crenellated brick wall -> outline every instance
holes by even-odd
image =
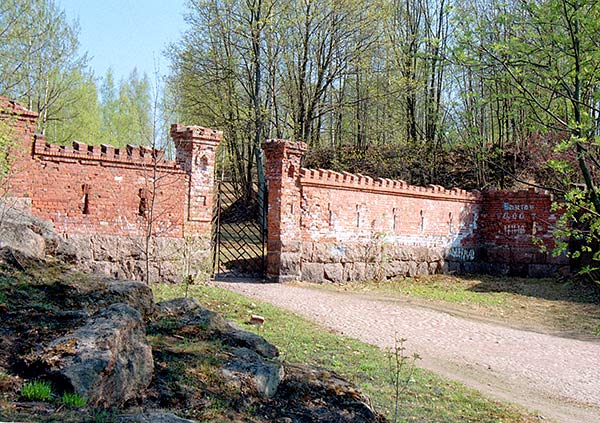
[[[278,281],[295,280],[340,282],[446,272],[474,273],[483,272],[529,276],[546,276],[569,264],[564,256],[556,257],[540,250],[534,241],[544,243],[550,251],[554,244],[552,232],[560,214],[551,210],[552,199],[549,194],[533,190],[516,192],[448,190],[438,186],[418,187],[399,181],[372,178],[361,175],[301,168],[301,160],[307,145],[283,140],[270,140],[264,143],[269,202],[268,214],[267,273],[270,279]],[[176,149],[175,161],[166,160],[162,151],[130,145],[120,150],[109,145],[89,146],[76,142],[71,146],[49,145],[43,137],[34,135],[37,115],[0,96],[0,135],[13,141],[7,151],[13,160],[9,175],[2,179],[4,193],[39,217],[54,223],[56,230],[75,245],[75,260],[85,266],[114,276],[140,278],[144,272],[142,248],[153,192],[155,201],[153,209],[153,279],[181,280],[182,250],[190,251],[188,243],[192,238],[199,262],[208,256],[213,197],[215,153],[223,133],[200,127],[173,125],[171,133]]]
[[[4,98],[0,98],[0,120],[14,142],[11,149],[12,164],[9,177],[5,179],[5,196],[18,199],[20,204],[26,204],[33,214],[53,223],[58,233],[71,239],[77,246],[78,259],[99,269],[106,268],[108,273],[129,277],[140,277],[143,241],[150,219],[153,225],[153,235],[158,239],[156,249],[172,258],[180,253],[182,242],[189,238],[206,239],[201,248],[208,256],[211,222],[215,152],[223,133],[200,127],[173,125],[171,133],[176,149],[176,161],[165,160],[164,151],[130,145],[120,149],[109,145],[89,146],[75,141],[72,146],[49,145],[43,136],[34,134],[37,115]],[[174,269],[164,270],[157,263],[156,276],[163,277],[169,272],[169,278],[177,280]]]
[[[552,230],[557,218],[556,214],[550,211],[551,199],[548,194],[533,192],[469,192],[459,189],[448,190],[438,186],[420,187],[410,185],[403,181],[377,179],[355,174],[300,168],[300,162],[306,148],[303,143],[290,143],[280,140],[270,140],[263,145],[266,154],[269,192],[268,274],[271,280],[345,281],[448,272],[488,272],[534,276],[549,275],[567,262],[564,257],[554,258],[540,251],[533,243],[534,236],[552,246]],[[505,208],[512,212],[519,210],[518,214],[504,212]]]

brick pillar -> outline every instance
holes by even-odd
[[[269,140],[262,145],[266,156],[266,176],[268,183],[268,210],[267,217],[268,227],[267,250],[267,279],[272,282],[282,282],[300,279],[301,239],[301,189],[299,181],[301,159],[306,149],[306,144],[301,142],[293,142],[282,140]]]
[[[171,125],[171,136],[174,142],[176,150],[176,162],[188,173],[189,185],[185,228],[187,233],[194,234],[209,234],[211,225],[213,203],[214,181],[214,171],[216,150],[223,136],[223,132],[196,126]]]
[[[30,200],[24,200],[31,196],[32,154],[33,142],[36,137],[34,135],[38,117],[37,113],[28,110],[5,97],[0,97],[0,137],[8,144],[5,146],[8,156],[0,159],[1,164],[10,166],[9,172],[0,183],[0,197],[9,196],[13,198],[23,199],[24,204],[30,204]],[[37,142],[45,143],[44,138]]]

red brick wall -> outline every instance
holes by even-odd
[[[333,171],[302,169],[300,175],[300,182],[302,189],[302,240],[319,241],[342,241],[371,237],[375,234],[387,237],[391,240],[419,245],[424,243],[429,246],[445,245],[450,241],[457,241],[457,246],[472,243],[471,239],[463,239],[472,233],[471,225],[478,210],[479,195],[458,189],[447,190],[437,186],[423,187],[411,186],[402,181],[375,179],[359,175],[337,173]]]
[[[64,234],[83,234],[141,236],[144,232],[153,192],[156,192],[153,214],[155,236],[181,238],[186,234],[197,235],[210,233],[215,150],[223,134],[203,128],[174,126],[171,131],[177,150],[176,161],[164,160],[163,151],[131,146],[120,150],[110,146],[90,146],[75,142],[72,147],[48,145],[43,137],[33,135],[37,116],[4,98],[0,98],[0,118],[11,131],[10,136],[15,142],[14,159],[10,176],[6,178],[8,195],[28,199],[33,214],[54,223],[57,232]]]
[[[557,267],[568,265],[568,261],[565,256],[554,257],[551,252],[555,245],[553,231],[561,213],[552,209],[553,199],[551,195],[545,192],[531,189],[526,191],[511,192],[507,191],[488,191],[483,193],[482,200],[481,222],[478,233],[482,254],[481,260],[489,265],[488,271],[495,273],[513,274],[527,276],[544,276]],[[544,245],[546,251],[542,251],[538,245]]]
[[[442,272],[485,272],[539,276],[551,273],[566,262],[563,256],[557,259],[539,251],[533,240],[539,238],[552,248],[552,232],[557,216],[550,209],[552,200],[548,194],[529,191],[516,193],[495,191],[484,193],[463,191],[459,189],[447,190],[439,186],[419,187],[396,181],[330,171],[299,168],[300,159],[306,147],[300,143],[272,140],[264,144],[267,161],[267,176],[269,184],[268,243],[268,275],[273,280],[297,279],[334,282]]]

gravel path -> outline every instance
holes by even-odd
[[[236,283],[219,282],[219,286],[265,301],[292,311],[343,334],[383,348],[392,346],[395,337],[407,339],[405,345],[410,353],[417,352],[423,359],[420,366],[452,378],[498,399],[510,401],[538,411],[541,416],[552,418],[560,422],[600,422],[600,343],[587,342],[520,330],[452,316],[447,313],[397,302],[371,298],[357,293],[339,293],[282,284]]]

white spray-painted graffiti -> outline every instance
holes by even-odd
[[[502,215],[502,219],[509,220],[524,220],[527,213],[535,209],[533,204],[512,204],[504,201],[503,206],[504,212]]]
[[[525,225],[515,224],[512,224],[508,225],[504,225],[503,228],[505,234],[508,235],[521,235],[526,234],[526,230]]]
[[[451,247],[448,251],[448,258],[451,260],[459,261],[463,262],[468,261],[473,261],[475,258],[475,248],[459,247]]]

